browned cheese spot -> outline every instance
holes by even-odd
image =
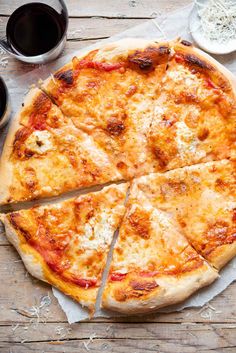
[[[142,238],[146,239],[150,238],[150,225],[149,214],[143,210],[136,209],[135,212],[130,215],[128,219],[131,226],[136,234]]]
[[[235,240],[236,242],[236,228],[234,224],[231,227],[227,222],[219,220],[209,226],[205,235],[205,239],[208,241],[202,246],[203,253],[205,256],[208,255],[218,247],[227,244],[232,244]]]
[[[200,141],[204,141],[209,135],[209,130],[207,128],[203,128],[198,132],[198,136],[197,136]]]
[[[158,285],[155,281],[151,281],[147,282],[148,281],[141,281],[143,282],[134,280],[130,282],[131,287],[135,290],[139,290],[148,292],[149,291],[153,290],[153,289],[158,287]]]
[[[36,98],[33,103],[33,108],[34,108],[33,112],[35,113],[42,114],[46,112],[50,109],[52,103],[51,102],[49,98],[42,92],[41,92]]]
[[[194,66],[200,68],[204,70],[213,70],[213,67],[205,61],[192,54],[186,54],[188,55],[184,55],[184,58],[185,62],[191,66]]]
[[[55,78],[59,80],[64,82],[64,83],[68,85],[72,85],[73,83],[73,72],[70,68],[70,70],[62,71],[55,74],[54,75]]]
[[[167,63],[170,52],[170,50],[168,46],[161,46],[157,48],[155,47],[149,47],[142,51],[137,51],[133,54],[129,55],[128,60],[129,66],[133,69],[137,69],[144,73],[148,73],[154,70],[157,65],[161,64],[166,62]]]
[[[155,156],[158,160],[160,167],[162,168],[166,167],[169,161],[169,157],[168,156],[163,150],[158,147],[153,147],[153,152]]]
[[[123,132],[125,130],[125,126],[123,122],[123,121],[120,120],[114,117],[109,119],[107,124],[107,128],[106,128],[109,133],[110,134],[114,136],[120,136]]]

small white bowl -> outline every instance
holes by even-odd
[[[219,43],[216,41],[210,40],[204,36],[201,25],[200,18],[198,14],[198,9],[196,4],[195,4],[190,14],[189,19],[189,26],[190,32],[194,40],[198,45],[200,47],[204,50],[210,53],[215,54],[227,54],[232,52],[236,50],[236,38],[232,39],[225,43]],[[201,0],[201,4],[206,2],[205,0]]]

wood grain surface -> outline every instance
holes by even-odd
[[[236,283],[230,285],[224,292],[202,308],[189,309],[174,313],[114,319],[96,319],[92,321],[69,325],[64,314],[53,295],[49,286],[31,277],[26,271],[17,253],[5,238],[3,227],[0,225],[0,277],[1,281],[0,292],[0,353],[57,353],[100,352],[139,353],[147,352],[170,353],[236,353]],[[151,18],[164,11],[167,13],[187,4],[190,0],[85,0],[67,0],[70,19],[67,44],[64,53],[70,53],[104,38],[108,37],[141,23],[146,19]],[[5,65],[0,64],[0,75],[7,79],[31,71],[36,66],[21,63],[0,52],[0,62],[5,61]],[[16,0],[0,0],[0,36],[4,36],[4,27],[15,6],[20,3]],[[50,298],[49,305],[43,305],[45,298]]]

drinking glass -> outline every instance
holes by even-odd
[[[3,35],[0,39],[0,47],[14,58],[29,63],[40,64],[48,62],[57,58],[64,48],[66,41],[66,36],[68,24],[68,12],[65,4],[63,0],[45,0],[37,1],[27,0],[25,1],[17,1],[17,4],[10,15],[7,23],[3,29]],[[50,45],[49,41],[53,34],[58,30],[58,37],[53,46],[48,48],[46,52],[42,52],[36,55],[19,50],[16,40],[13,41],[14,35],[18,36],[19,41],[25,41],[25,45],[28,45],[29,49],[34,47],[34,51],[37,50],[37,39],[36,32],[39,36],[42,34],[37,27],[38,22],[30,21],[33,17],[29,17],[31,13],[35,14],[36,9],[39,9],[40,16],[36,17],[37,21],[39,17],[40,23],[45,34],[43,38],[40,38],[40,45]],[[15,23],[23,24],[23,29],[21,35],[17,27],[14,28]],[[28,13],[28,21],[23,22],[27,15]],[[46,14],[42,10],[49,11]],[[41,25],[45,22],[45,26]],[[48,33],[47,28],[49,28]]]

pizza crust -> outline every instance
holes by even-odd
[[[108,183],[112,181],[122,180],[122,176],[103,150],[97,146],[90,136],[84,132],[76,128],[71,120],[64,116],[60,110],[42,90],[36,88],[31,90],[25,98],[23,106],[15,117],[13,121],[5,143],[0,165],[0,205],[32,200],[59,195],[66,192]],[[42,119],[48,119],[48,126],[42,128],[37,126],[38,122],[36,120],[36,127],[31,128],[31,120],[34,120],[34,114],[37,120]],[[39,110],[46,108],[46,115]],[[23,139],[26,133],[27,138]]]
[[[131,185],[131,193],[135,194],[139,200],[144,196],[157,208],[162,209],[169,213],[176,221],[184,224],[183,231],[190,244],[213,266],[218,270],[220,269],[236,255],[236,241],[232,239],[232,243],[228,242],[226,237],[225,244],[217,244],[217,234],[216,237],[216,247],[212,249],[210,253],[206,255],[201,250],[201,246],[204,239],[204,235],[207,231],[207,226],[214,225],[215,222],[224,220],[229,223],[229,228],[233,226],[234,222],[233,217],[233,210],[236,205],[235,197],[231,191],[234,186],[233,181],[234,179],[235,161],[225,160],[204,163],[193,165],[171,170],[165,173],[155,173],[138,178],[133,181]],[[215,190],[215,185],[218,180],[222,181],[222,190]],[[176,188],[164,189],[168,183],[173,184]],[[188,190],[184,192],[178,189],[179,185]],[[219,241],[221,240],[219,232]],[[198,245],[198,236],[200,242]],[[204,230],[201,225],[205,226]],[[196,223],[197,227],[193,227]],[[220,211],[221,217],[219,216]],[[196,244],[200,247],[199,249]]]
[[[122,224],[121,229],[116,246],[113,253],[113,258],[110,269],[110,273],[106,283],[102,298],[102,307],[106,309],[117,311],[126,314],[132,314],[153,312],[159,308],[179,303],[201,288],[210,284],[219,277],[218,271],[214,268],[201,256],[192,248],[179,227],[177,223],[171,216],[171,212],[166,212],[160,208],[151,206],[149,197],[139,187],[135,180],[131,186],[126,215]],[[185,264],[196,255],[197,262],[191,267],[184,267]],[[178,266],[178,257],[185,253],[186,257],[180,257],[180,261]],[[148,266],[153,266],[153,272],[148,270]],[[163,262],[155,262],[158,258],[163,259]],[[135,256],[136,250],[144,248],[145,251],[140,250]],[[143,262],[142,253],[147,255]],[[169,275],[165,273],[165,269],[170,271]],[[128,251],[122,250],[127,245]],[[146,177],[141,177],[140,180],[145,180]],[[147,183],[152,185],[152,179]],[[175,261],[172,261],[172,257],[176,257]],[[127,254],[131,256],[127,260]],[[145,273],[139,275],[140,271]],[[181,273],[181,268],[184,269]]]
[[[149,40],[138,38],[125,38],[118,41],[111,43],[106,44],[101,46],[98,51],[95,57],[97,61],[107,60],[111,60],[111,61],[120,57],[127,57],[128,55],[136,50],[142,50],[148,47],[149,46],[158,46],[158,40]],[[162,44],[164,45],[164,41]]]
[[[17,114],[14,117],[11,122],[10,126],[4,146],[0,160],[0,205],[6,204],[11,197],[10,188],[12,183],[13,173],[13,165],[10,160],[10,157],[13,150],[13,144],[15,139],[15,135],[18,129],[22,127],[20,121],[23,111],[24,113],[25,108],[21,108]],[[29,107],[36,98],[41,92],[41,90],[37,88],[32,88],[25,97],[22,106]]]
[[[6,215],[2,214],[0,216],[0,220],[1,220],[5,227],[5,233],[7,238],[11,244],[15,247],[23,261],[25,266],[30,274],[40,280],[47,282],[47,281],[43,273],[42,267],[36,256],[36,251],[34,255],[33,252],[26,253],[26,252],[22,250],[21,246],[21,242],[18,236],[16,231],[7,218]]]
[[[171,276],[161,276],[155,279],[158,286],[153,292],[142,298],[136,298],[121,302],[115,299],[113,295],[113,290],[108,286],[103,294],[102,305],[105,308],[128,314],[133,314],[151,312],[161,307],[174,304],[184,300],[198,289],[211,283],[218,277],[218,272],[205,262],[203,266],[192,273],[183,274],[179,277]],[[0,217],[5,225],[7,238],[15,247],[19,253],[28,271],[35,277],[43,281],[53,284],[61,290],[92,310],[94,310],[94,299],[97,294],[97,289],[86,290],[86,296],[78,286],[65,283],[50,270],[46,264],[35,250],[20,239],[16,231],[12,226],[5,215],[1,215]],[[4,147],[0,164],[0,204],[6,204],[11,195],[9,190],[11,183],[13,171],[13,167],[10,161],[11,153],[16,131],[21,127],[20,122],[21,110],[15,117],[11,125]],[[158,41],[153,41],[131,38],[127,38],[114,43],[102,44],[95,56],[96,60],[113,60],[120,57],[128,56],[131,52],[145,48],[151,45],[157,45]],[[189,54],[191,53],[215,68],[226,82],[225,78],[229,81],[232,86],[234,94],[236,94],[236,78],[232,73],[207,54],[196,48],[182,45],[179,41],[169,42],[173,50],[180,50]],[[220,268],[234,256],[236,251],[236,242],[227,246],[228,251],[223,252],[221,247],[212,253],[212,263],[215,267]],[[38,89],[32,89],[25,98],[24,105],[29,105],[41,91]],[[53,79],[50,77],[42,84],[41,89],[49,95],[49,89]],[[59,72],[72,69],[72,62],[59,69]],[[118,282],[114,288],[123,285]],[[78,58],[86,56],[88,51]],[[217,262],[213,262],[215,257],[217,257]]]
[[[216,70],[223,74],[231,83],[235,93],[236,93],[236,77],[226,68],[211,56],[200,49],[193,46],[186,46],[181,43],[181,39],[170,41],[163,42],[158,39],[148,40],[140,38],[126,38],[110,43],[102,43],[93,49],[99,49],[95,57],[98,61],[107,60],[113,60],[120,57],[126,57],[132,52],[136,50],[141,50],[146,48],[152,45],[156,46],[161,45],[167,45],[169,44],[172,49],[172,54],[179,49],[187,54],[194,54],[207,63],[214,66]],[[47,92],[47,87],[53,77],[49,76],[42,84],[41,88]],[[72,67],[71,63],[68,63],[57,71],[63,71],[71,69]],[[91,50],[89,50],[76,57],[80,60],[91,52]]]
[[[0,219],[4,225],[7,238],[16,249],[21,257],[24,264],[29,273],[33,276],[56,287],[64,293],[70,296],[82,305],[88,307],[93,314],[101,279],[109,249],[114,233],[121,223],[125,210],[124,203],[128,187],[128,183],[121,183],[123,184],[104,187],[101,191],[86,194],[54,204],[50,204],[7,214],[0,214]],[[62,246],[63,241],[66,242],[68,235],[60,242],[60,235],[63,237],[66,232],[71,233],[71,237],[66,246],[66,257],[65,261],[69,260],[72,278],[78,276],[76,264],[81,273],[90,271],[90,275],[99,281],[96,285],[92,286],[80,285],[70,280],[71,277],[63,277],[60,270],[55,269],[49,265],[51,258],[55,258],[52,249],[50,255],[45,257],[29,240],[36,238],[36,245],[43,245],[45,240],[43,235],[44,231],[40,234],[39,227],[47,231],[46,239],[53,239],[57,247]],[[41,216],[44,221],[42,224],[38,221]],[[80,265],[80,254],[81,256],[81,268]],[[96,258],[96,251],[98,255]]]
[[[159,43],[158,40],[149,40],[138,38],[126,38],[110,43],[102,43],[92,50],[98,50],[94,58],[99,61],[107,60],[111,61],[116,59],[120,57],[126,57],[130,54],[136,50],[141,50],[146,48],[151,45],[158,46]],[[50,86],[55,83],[54,77],[52,75],[45,79],[41,86],[41,89],[50,96]],[[73,68],[72,61],[59,69],[55,74],[60,72],[64,72]],[[80,61],[82,59],[92,51],[90,50],[84,52],[80,55],[76,56]],[[164,41],[162,45],[166,44]]]
[[[0,214],[0,220],[4,223],[6,236],[10,243],[15,247],[19,254],[26,268],[30,274],[34,277],[38,279],[54,286],[77,301],[79,301],[82,306],[86,306],[90,310],[91,314],[94,312],[96,299],[98,291],[98,288],[90,288],[85,291],[81,288],[71,283],[67,283],[60,279],[47,265],[38,252],[28,245],[25,241],[23,242],[17,232],[8,220],[6,215]]]
[[[205,52],[200,49],[193,46],[194,45],[188,46],[184,46],[186,45],[181,44],[181,40],[177,40],[170,42],[171,47],[175,50],[175,51],[179,49],[187,54],[191,54],[195,55],[201,59],[205,62],[214,67],[222,77],[225,82],[225,77],[231,83],[235,96],[236,94],[236,79],[235,75],[211,56]]]
[[[181,277],[176,276],[162,276],[155,279],[156,282],[159,286],[150,295],[125,301],[119,301],[114,298],[114,289],[116,289],[123,285],[119,283],[111,289],[110,284],[105,290],[103,294],[102,303],[103,308],[120,312],[126,314],[133,314],[153,312],[159,308],[179,303],[187,298],[193,293],[199,289],[210,284],[219,277],[218,272],[205,263],[203,267],[189,274],[181,275]]]

